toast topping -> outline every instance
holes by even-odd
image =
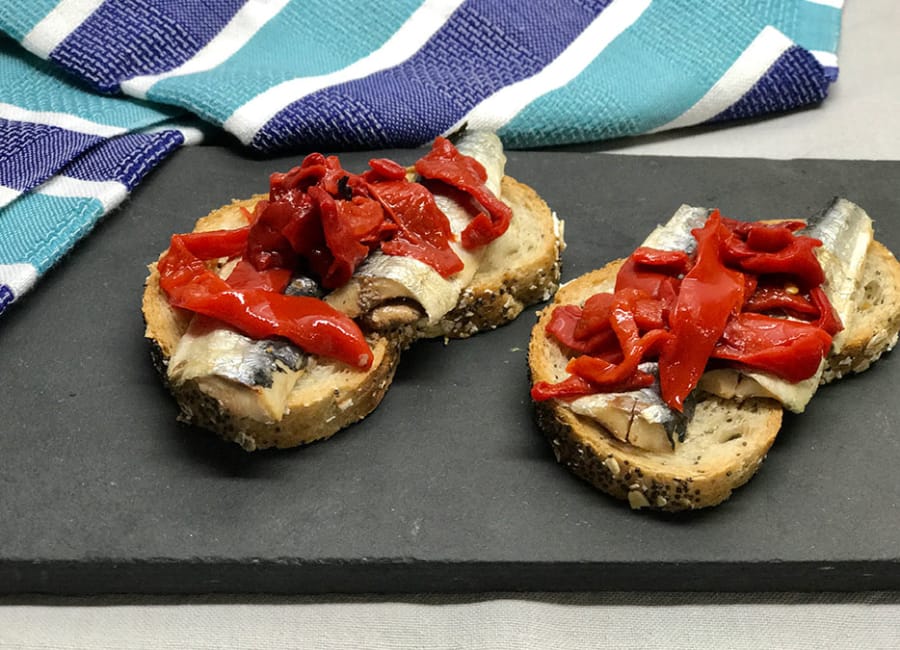
[[[290,172],[271,175],[269,199],[258,202],[246,226],[230,230],[174,235],[170,248],[159,262],[162,288],[173,306],[215,318],[252,338],[284,337],[309,353],[332,358],[365,370],[372,365],[372,353],[353,317],[360,315],[350,304],[345,311],[312,296],[286,292],[293,274],[316,278],[326,290],[346,286],[359,265],[377,251],[387,264],[402,269],[408,268],[407,260],[427,278],[434,274],[442,280],[459,274],[468,266],[461,257],[471,255],[450,245],[459,238],[463,249],[479,249],[504,233],[509,225],[512,210],[487,187],[488,173],[479,161],[461,153],[445,138],[436,138],[431,151],[416,163],[416,170],[428,187],[409,179],[405,168],[387,159],[372,159],[369,170],[360,176],[344,171],[337,158],[312,153]],[[465,227],[455,231],[432,190],[449,195],[465,215]],[[370,307],[375,307],[386,298],[417,298],[404,284],[385,280],[389,287]],[[458,296],[436,302],[426,293],[421,303],[426,311],[450,311]],[[220,276],[209,267],[218,258],[237,258],[229,274]],[[391,318],[373,319],[373,323],[395,324],[396,314]],[[417,312],[408,310],[403,315],[404,324]]]
[[[194,245],[195,239],[188,235],[174,235],[169,249],[159,261],[160,285],[172,306],[217,319],[256,339],[279,336],[289,340],[307,352],[340,360],[352,366],[364,369],[371,366],[372,354],[362,332],[353,320],[321,300],[305,296],[290,296],[282,293],[289,279],[289,273],[275,273],[271,270],[256,271],[250,264],[234,266],[235,270],[242,269],[239,282],[230,283],[211,270],[200,255],[222,253],[221,249],[212,245],[202,250]],[[218,234],[231,239],[231,230],[217,233],[202,233],[208,242]]]
[[[188,311],[186,328],[172,346],[166,373],[172,387],[191,386],[229,412],[255,422],[278,424],[290,411],[289,406],[321,364],[363,377],[374,367],[379,340],[410,340],[455,309],[462,293],[476,275],[489,244],[510,230],[512,209],[499,197],[505,162],[501,141],[492,133],[471,131],[463,133],[455,145],[440,137],[413,170],[386,159],[370,159],[368,171],[358,175],[347,173],[336,158],[312,153],[288,173],[271,175],[269,197],[223,212],[214,229],[173,236],[171,246],[158,262],[159,285],[169,305]],[[290,350],[302,363],[283,359],[282,348]]]
[[[546,332],[571,352],[566,378],[559,382],[536,382],[531,391],[536,402],[556,398],[571,402],[576,413],[609,416],[610,409],[630,412],[626,426],[613,426],[615,436],[652,450],[661,446],[664,432],[672,448],[675,442],[662,419],[646,409],[652,404],[639,395],[652,387],[657,378],[642,369],[644,361],[658,362],[659,393],[664,407],[679,413],[709,365],[755,370],[795,385],[817,375],[830,348],[833,335],[843,327],[821,285],[826,277],[814,251],[822,242],[797,232],[804,222],[746,223],[726,219],[714,210],[701,228],[693,228],[694,243],[685,251],[641,247],[621,265],[613,292],[595,294],[580,305],[562,305],[553,310]],[[580,399],[585,395],[608,395],[592,402]],[[645,431],[653,435],[631,436],[631,430]],[[649,241],[665,241],[657,230]],[[631,409],[623,408],[625,397],[631,398]],[[707,381],[707,387],[724,383]]]
[[[510,225],[499,206],[506,204],[492,197],[499,197],[506,161],[501,142],[494,133],[483,131],[466,131],[456,142],[457,151],[472,162],[459,165],[464,171],[456,181],[447,176],[451,184],[433,180],[427,184],[434,194],[434,201],[449,222],[452,237],[449,245],[462,263],[462,269],[447,278],[416,257],[402,257],[387,255],[385,250],[374,250],[359,266],[349,282],[331,293],[326,299],[341,311],[355,317],[369,313],[380,305],[400,300],[417,302],[423,313],[422,326],[429,327],[435,325],[458,303],[461,293],[479,270],[488,246],[468,246],[485,235],[485,228],[494,234],[505,232]],[[448,142],[443,142],[438,155],[430,154],[423,159],[422,171],[431,175],[436,179],[440,177],[438,160],[444,156]],[[475,223],[472,216],[483,225],[474,230],[468,230]],[[494,207],[489,209],[477,207],[483,202]],[[471,193],[461,191],[460,185],[472,189]],[[492,241],[499,243],[502,237]]]

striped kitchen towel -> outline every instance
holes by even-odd
[[[264,153],[421,145],[464,124],[497,130],[508,147],[520,148],[586,142],[783,111],[822,101],[837,75],[837,48],[843,0],[523,0],[417,0],[317,2],[299,0],[3,0],[0,9],[0,107],[0,312],[23,293],[159,162],[182,144],[201,141],[203,130],[190,120],[229,132],[250,149]]]

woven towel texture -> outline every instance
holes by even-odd
[[[419,146],[462,125],[497,130],[507,147],[526,148],[598,141],[699,124],[724,122],[791,110],[823,101],[837,76],[837,50],[842,6],[841,0],[756,0],[702,4],[691,0],[565,0],[513,3],[503,0],[399,0],[373,9],[372,2],[311,3],[300,0],[227,0],[215,3],[185,3],[178,0],[9,0],[0,9],[0,121],[0,312],[7,308],[128,195],[146,174],[182,145],[202,141],[204,131],[224,130],[258,154],[328,150]]]

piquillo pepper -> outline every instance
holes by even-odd
[[[439,136],[434,142],[431,151],[416,162],[415,169],[422,177],[443,182],[464,192],[472,197],[484,210],[476,215],[462,232],[461,240],[464,247],[470,249],[484,246],[503,234],[509,226],[512,214],[511,209],[489,190],[485,185],[488,176],[483,166],[473,158],[460,154],[450,141]]]
[[[204,260],[192,253],[184,242],[183,235],[175,235],[166,254],[159,260],[160,286],[165,292],[172,306],[215,318],[254,338],[260,339],[278,336],[286,338],[310,353],[337,359],[354,367],[369,368],[373,361],[373,355],[362,332],[353,320],[321,300],[300,296],[289,296],[265,286],[234,286],[208,268]]]
[[[745,282],[741,273],[722,265],[719,244],[723,235],[723,228],[718,212],[713,212],[703,229],[693,231],[698,243],[694,264],[682,281],[669,321],[669,328],[673,335],[669,343],[663,347],[659,359],[660,390],[665,402],[680,412],[686,397],[698,382],[717,340],[721,337],[729,318],[739,310],[744,301]]]

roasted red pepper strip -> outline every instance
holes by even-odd
[[[618,392],[628,390],[637,385],[648,386],[653,382],[653,376],[639,370],[638,365],[645,356],[654,356],[654,352],[669,340],[670,334],[662,330],[652,330],[629,345],[621,362],[614,363],[597,356],[585,355],[576,357],[569,362],[566,369],[571,374],[582,378],[596,388],[602,388],[604,392]]]
[[[591,337],[607,330],[612,331],[612,326],[610,320],[615,303],[615,295],[610,293],[600,293],[588,298],[580,311],[580,315],[573,332],[575,339],[581,341],[587,340]]]
[[[243,228],[197,232],[180,235],[182,243],[192,254],[201,259],[206,260],[222,257],[236,257],[244,251],[251,227],[247,226]]]
[[[561,382],[555,383],[541,381],[535,383],[531,390],[531,397],[536,401],[542,401],[554,398],[567,399],[575,398],[600,392],[608,392],[605,388],[599,387],[576,375],[571,375]],[[637,371],[631,378],[631,382],[625,381],[617,385],[616,391],[625,392],[647,387],[653,384],[655,378],[650,374]]]
[[[403,180],[406,178],[407,170],[397,162],[386,158],[378,158],[369,160],[370,171],[364,174],[367,181],[394,180]]]
[[[727,360],[750,367],[771,372],[794,383],[801,381],[815,374],[823,358],[831,347],[832,336],[815,324],[752,313],[741,313],[730,320],[712,354],[712,358]]]
[[[671,407],[679,411],[683,409],[685,399],[699,381],[712,351],[730,317],[738,312],[744,301],[745,282],[742,274],[724,266],[720,256],[720,241],[727,230],[722,226],[718,211],[713,211],[702,229],[695,229],[693,233],[698,242],[694,266],[681,282],[679,294],[670,318],[671,333],[675,336],[662,350],[659,360],[660,387],[663,399]]]
[[[242,258],[237,263],[227,278],[227,284],[233,289],[259,289],[280,293],[284,291],[291,279],[291,270],[283,268],[278,268],[263,270],[257,270],[251,262]]]
[[[756,290],[745,303],[743,310],[745,311],[761,313],[777,311],[782,311],[799,318],[815,318],[819,316],[821,310],[807,298],[798,292],[789,293],[783,286],[758,286]]]
[[[682,263],[680,259],[676,262],[654,265],[639,262],[633,257],[628,257],[620,268],[616,278],[615,291],[636,289],[642,291],[650,297],[660,302],[660,308],[663,313],[663,318],[667,318],[668,313],[674,304],[681,283]],[[643,249],[649,251],[654,249]]]
[[[318,186],[311,186],[307,191],[315,207],[319,213],[326,243],[333,257],[331,264],[321,279],[323,286],[330,289],[339,287],[347,283],[358,265],[370,254],[371,250],[378,241],[384,217],[381,205],[370,199],[363,198],[339,201],[326,191]]]
[[[833,306],[824,291],[821,287],[813,287],[809,293],[811,302],[819,309],[819,313],[818,318],[813,322],[816,326],[821,328],[830,335],[833,336],[844,329],[843,323],[838,315],[834,310]]]
[[[614,363],[596,356],[583,355],[572,359],[567,366],[567,371],[582,378],[597,387],[602,387],[608,391],[624,390],[624,386],[631,386],[647,381],[647,374],[638,370],[638,365],[643,359],[655,356],[660,347],[667,342],[671,335],[663,329],[652,330],[642,336],[634,315],[636,304],[647,296],[639,290],[623,290],[614,296],[615,300],[609,318],[610,324],[618,340],[619,346],[624,356],[621,362]]]
[[[362,369],[371,368],[374,356],[359,328],[353,320],[324,302],[314,298],[291,296],[260,289],[234,289],[206,267],[205,263],[189,251],[180,235],[174,235],[168,252],[159,260],[160,285],[172,306],[185,309],[212,317],[234,327],[248,336],[259,339],[280,336],[287,338],[307,352],[335,359]]]
[[[252,264],[259,270],[281,267],[290,269],[296,264],[297,252],[284,232],[296,217],[297,208],[284,201],[260,201],[255,207],[252,217],[253,223],[250,228],[245,255]]]
[[[558,398],[562,399],[578,397],[591,394],[598,392],[597,389],[585,380],[577,376],[571,375],[560,382],[554,383],[543,381],[536,382],[532,387],[530,393],[533,400],[538,401],[544,401],[549,399]]]
[[[291,197],[296,193],[302,193],[310,186],[316,184],[324,177],[328,170],[326,157],[320,153],[312,153],[305,157],[301,164],[284,173],[278,172],[270,174],[270,201],[285,200],[291,203]]]
[[[461,241],[465,248],[475,248],[486,245],[504,233],[510,224],[512,214],[511,209],[485,186],[487,175],[482,165],[475,159],[461,154],[447,138],[437,137],[433,143],[431,151],[415,163],[415,169],[423,178],[441,181],[472,196],[485,211],[475,216],[462,232]]]
[[[766,274],[777,274],[792,277],[804,289],[820,285],[825,279],[821,266],[814,252],[814,248],[821,246],[821,241],[802,235],[793,235],[788,228],[783,226],[783,235],[760,235],[756,239],[764,239],[767,245],[772,245],[776,241],[786,241],[785,245],[775,250],[760,250],[752,247],[753,233],[762,231],[750,229],[745,242],[734,233],[722,239],[722,256],[726,263],[743,271],[759,275]]]
[[[583,310],[575,305],[566,305],[555,308],[547,327],[547,333],[574,351],[602,357],[611,361],[621,356],[620,347],[616,336],[609,323],[608,316],[605,322],[605,327],[598,327],[596,332],[588,334],[580,339],[575,330],[582,318]]]
[[[673,275],[683,274],[687,272],[691,262],[690,257],[685,251],[668,251],[642,246],[636,249],[630,257],[639,266],[649,267],[657,272]]]
[[[465,265],[449,245],[453,235],[448,218],[438,207],[431,192],[421,184],[402,181],[383,181],[372,187],[374,193],[398,227],[396,234],[382,244],[381,249],[386,254],[412,257],[426,263],[445,278],[462,270]]]

